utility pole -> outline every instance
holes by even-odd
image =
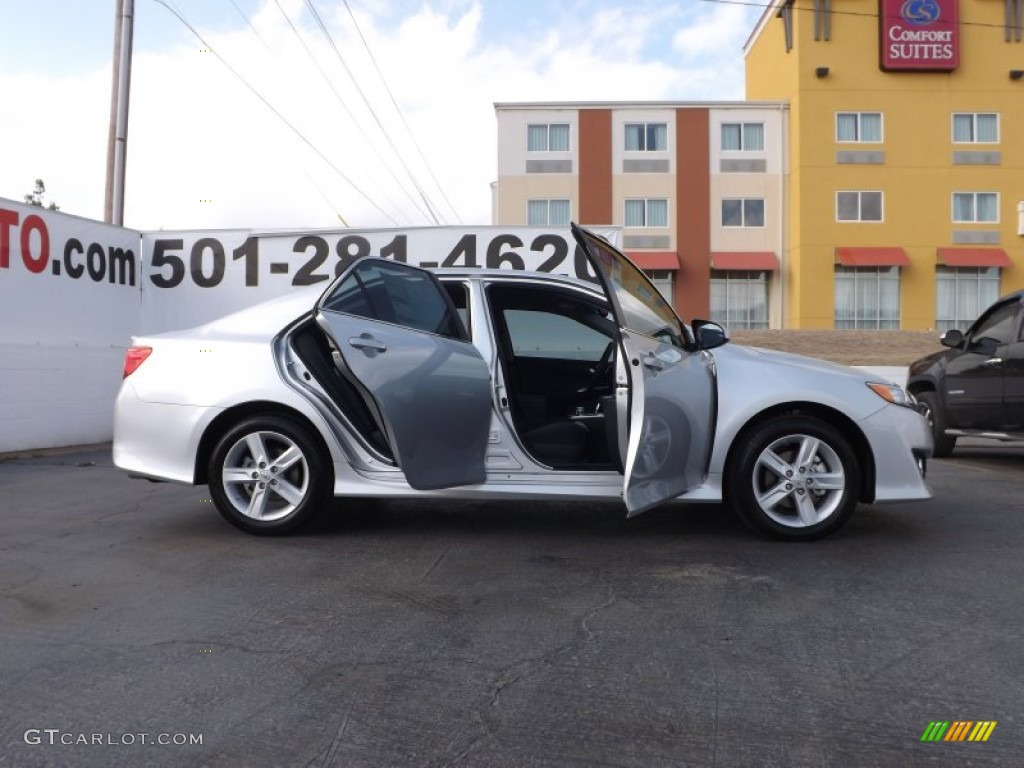
[[[123,224],[127,130],[131,67],[134,6],[134,0],[116,0],[113,72],[111,94],[111,109],[108,134],[107,167],[104,212],[104,221],[119,226]]]

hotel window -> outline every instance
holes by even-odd
[[[540,151],[569,151],[569,124],[529,124],[527,128],[527,150],[531,152]]]
[[[841,112],[836,114],[836,142],[875,143],[882,142],[882,114],[877,112]]]
[[[1000,271],[998,267],[950,267],[941,265],[936,267],[936,328],[941,331],[956,329],[966,330],[968,326],[976,320],[982,311],[995,302],[1000,293]]]
[[[722,227],[765,227],[765,204],[763,199],[757,198],[748,198],[744,199],[722,199]]]
[[[527,201],[527,225],[534,226],[568,227],[570,222],[570,201],[566,199],[532,199]]]
[[[898,329],[900,312],[900,276],[898,267],[853,267],[835,266],[835,302],[834,325],[836,329]]]
[[[764,151],[764,128],[763,123],[722,123],[721,128],[721,149],[727,151]]]
[[[998,193],[982,192],[975,193],[967,192],[958,192],[953,194],[952,211],[952,219],[954,223],[998,223],[999,219],[998,208]]]
[[[953,113],[952,120],[953,143],[999,143],[999,116],[995,113]]]
[[[668,227],[668,199],[632,199],[625,201],[625,208],[624,227]]]
[[[666,123],[625,123],[625,151],[666,151],[668,148]]]
[[[883,196],[881,191],[841,191],[836,193],[836,220],[840,222],[881,222],[883,217]]]
[[[731,329],[761,329],[768,328],[768,273],[763,271],[721,270],[712,269],[710,275],[710,307],[711,319]]]

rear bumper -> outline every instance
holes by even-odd
[[[145,402],[139,399],[130,381],[125,381],[115,401],[114,418],[113,461],[116,466],[134,476],[193,484],[195,477],[195,461],[199,440],[205,429],[222,409],[208,406],[195,406]]]

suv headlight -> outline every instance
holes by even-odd
[[[889,383],[870,382],[866,382],[867,386],[880,397],[890,403],[916,409],[917,405],[916,399],[902,387],[898,385]]]

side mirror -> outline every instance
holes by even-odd
[[[694,319],[691,324],[698,348],[704,350],[709,350],[725,345],[729,340],[729,336],[727,330],[722,326],[712,321],[706,320]]]
[[[942,333],[940,337],[940,343],[944,346],[956,349],[962,347],[964,340],[964,335],[960,330],[952,329]]]

